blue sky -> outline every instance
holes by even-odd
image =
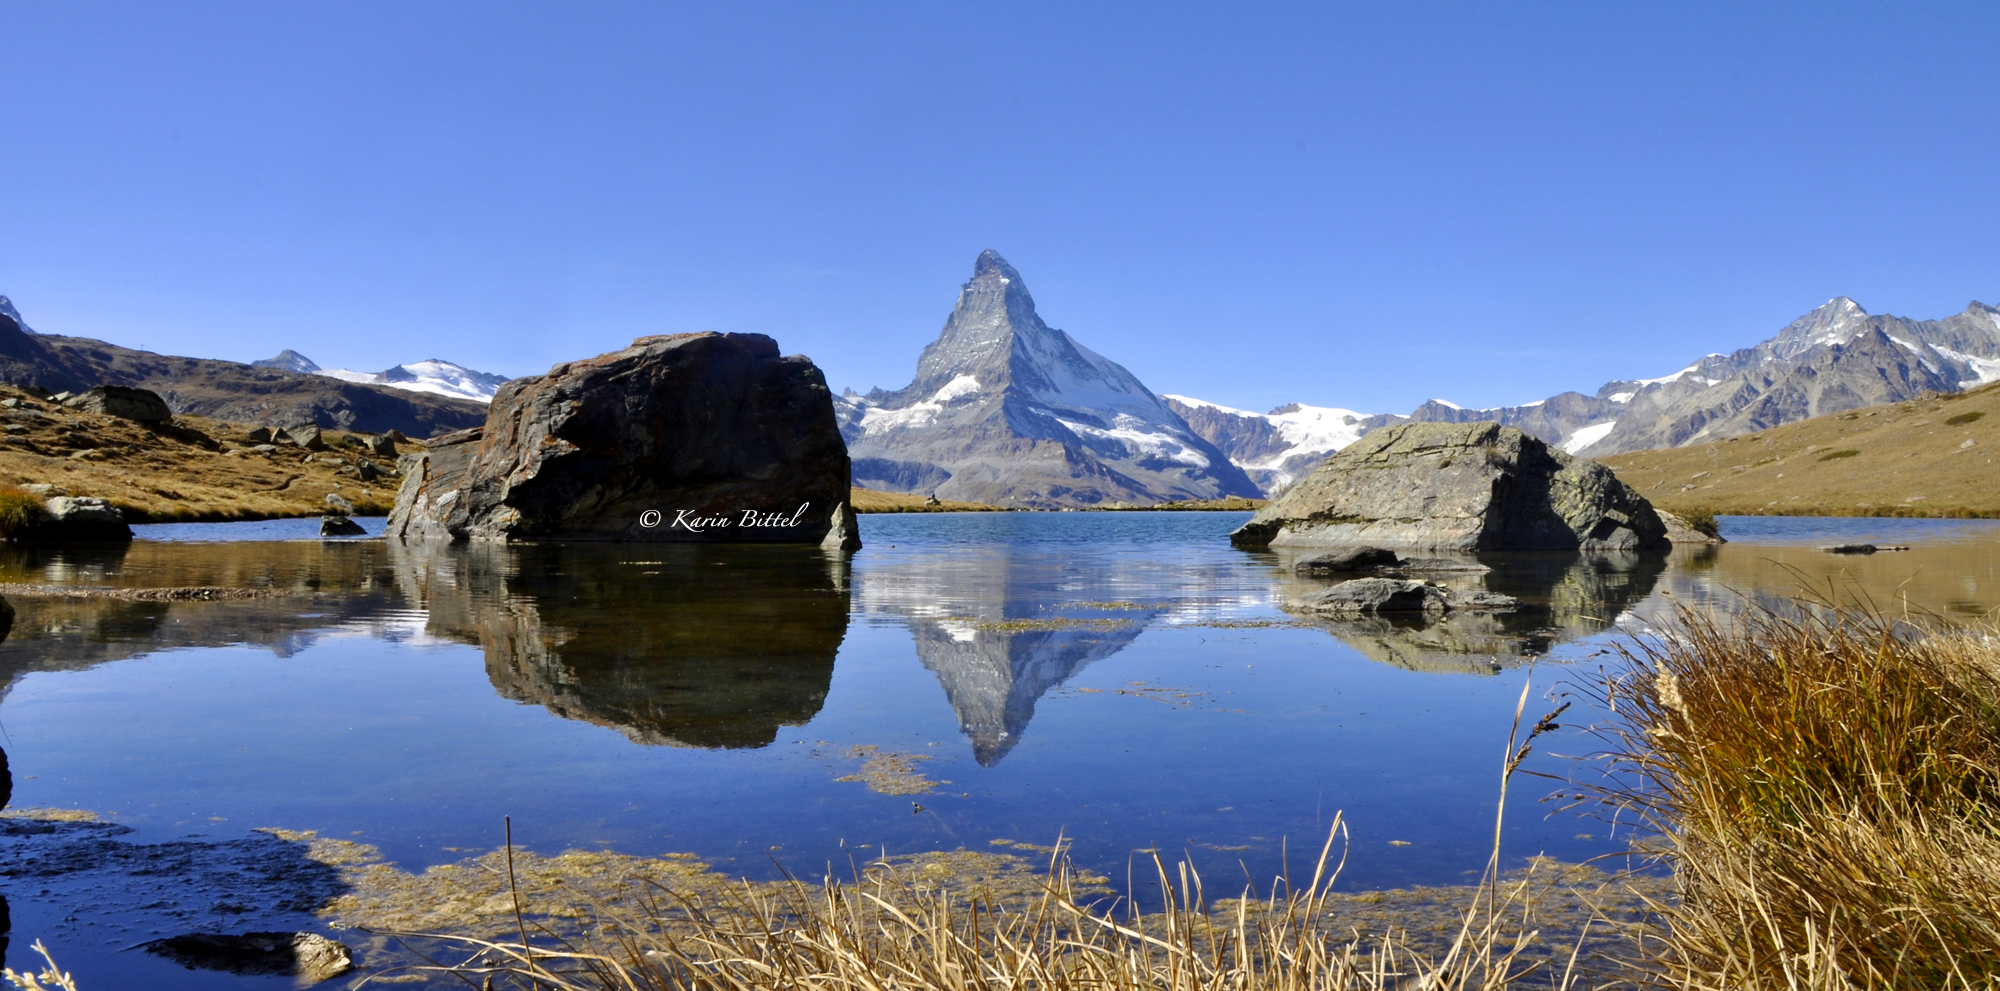
[[[835,388],[905,385],[981,248],[997,248],[1021,270],[1048,321],[1131,369],[1154,389],[1260,409],[1290,401],[1404,412],[1431,395],[1486,406],[1674,370],[1698,354],[1748,345],[1837,293],[1878,312],[1937,318],[2000,296],[2000,75],[1992,68],[2000,5],[1397,4],[1272,6],[1153,4],[52,4],[0,2],[0,286],[37,328],[173,353],[251,360],[291,346],[325,365],[372,369],[433,356],[513,375],[618,347],[640,334],[695,330],[760,331],[819,361]]]

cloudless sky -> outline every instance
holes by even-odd
[[[1750,345],[1836,294],[1876,312],[1935,319],[2000,296],[2000,4],[1474,4],[710,3],[0,3],[0,287],[35,328],[159,351],[248,361],[294,347],[325,366],[372,370],[432,356],[514,376],[621,346],[643,333],[759,331],[818,361],[834,387],[904,386],[983,247],[999,249],[1022,272],[1048,322],[1131,369],[1152,388],[1260,410],[1291,401],[1402,413],[1432,395],[1482,407],[1674,371],[1700,354]]]

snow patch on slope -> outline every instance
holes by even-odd
[[[1613,420],[1589,425],[1578,429],[1558,446],[1565,452],[1574,455],[1594,444],[1608,435],[1615,426],[1617,421]]]
[[[427,360],[393,367],[380,373],[359,372],[347,369],[321,369],[313,373],[350,382],[379,385],[411,391],[428,393],[489,403],[500,385],[509,380],[506,376],[482,372],[440,359]]]

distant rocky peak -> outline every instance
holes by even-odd
[[[1857,303],[1846,296],[1838,296],[1794,321],[1771,340],[1771,354],[1782,359],[1792,358],[1815,346],[1840,343],[1853,338],[1864,330],[1871,316]]]
[[[292,349],[286,349],[274,357],[251,362],[254,367],[269,368],[303,374],[318,373],[322,368],[305,356]]]

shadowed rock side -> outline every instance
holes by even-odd
[[[835,658],[848,626],[845,562],[808,548],[671,546],[628,549],[603,546],[515,546],[389,543],[397,581],[411,601],[427,610],[430,634],[479,645],[486,653],[488,676],[501,696],[543,706],[556,715],[616,729],[638,744],[747,749],[770,744],[781,726],[805,724],[819,712],[829,689]]]
[[[918,555],[888,567],[876,565],[856,591],[859,612],[894,616],[911,631],[920,662],[935,674],[980,765],[995,765],[1022,739],[1040,698],[1088,665],[1125,649],[1162,610],[1154,607],[1107,610],[1078,601],[1061,562],[1033,556],[1016,557],[1006,549],[980,549],[975,551]]]
[[[405,459],[406,477],[386,527],[389,537],[496,540],[533,539],[712,542],[822,543],[832,533],[840,550],[859,548],[848,497],[851,466],[821,372],[804,356],[781,357],[776,343],[766,335],[702,333],[640,338],[623,350],[556,366],[546,375],[512,380],[495,395],[485,427],[439,438],[428,454]]]
[[[1670,548],[1665,527],[1648,502],[1597,462],[1573,458],[1514,428],[1491,423],[1457,424],[1411,423],[1376,431],[1348,446],[1263,509],[1231,537],[1238,546],[1334,547],[1364,545],[1401,549],[1465,552],[1496,550],[1664,551]]]
[[[1408,612],[1346,617],[1329,615],[1308,606],[1312,594],[1339,582],[1362,576],[1357,573],[1299,577],[1292,567],[1305,552],[1277,552],[1271,559],[1278,573],[1281,609],[1321,627],[1372,660],[1413,671],[1490,674],[1541,656],[1558,644],[1605,632],[1625,613],[1647,598],[1667,567],[1666,554],[1529,552],[1491,553],[1430,559],[1418,568],[1384,568],[1366,574],[1432,581],[1458,593],[1491,593],[1519,600],[1513,611],[1455,610],[1443,613]]]
[[[1019,273],[991,250],[982,253],[938,339],[923,349],[912,384],[894,392],[877,391],[840,400],[842,428],[855,458],[855,484],[883,491],[934,493],[942,499],[1042,509],[1262,495],[1249,478],[1125,368],[1081,346],[1066,333],[1043,322]]]

